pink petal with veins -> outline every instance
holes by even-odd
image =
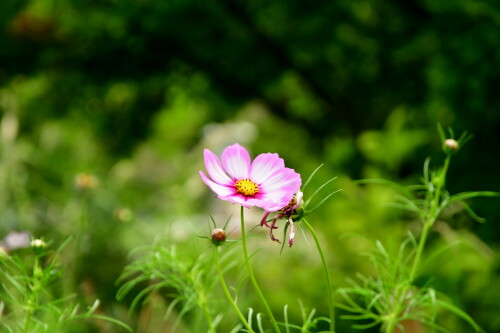
[[[211,179],[218,184],[223,185],[231,186],[235,183],[226,173],[223,168],[221,163],[217,156],[214,153],[207,149],[204,149],[204,158],[206,169]]]
[[[250,177],[252,180],[259,184],[265,183],[275,172],[278,172],[284,168],[284,160],[280,158],[278,154],[266,153],[257,156],[251,164]]]
[[[216,183],[206,177],[206,175],[202,172],[204,171],[199,171],[201,177],[207,186],[219,196],[221,197],[225,197],[230,196],[236,194],[236,189],[233,187],[224,186]]]
[[[248,151],[244,148],[238,144],[233,145],[228,147],[223,151],[222,156],[222,163],[224,168],[230,176],[236,179],[248,178],[250,169],[250,157]]]

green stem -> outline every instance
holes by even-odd
[[[393,333],[393,332],[395,328],[396,322],[397,321],[393,319],[391,320],[390,320],[388,325],[385,328],[384,332],[387,333]]]
[[[241,220],[240,218],[241,223],[242,245],[244,255],[244,259],[249,275],[252,284],[255,290],[259,296],[263,304],[268,315],[272,325],[276,333],[280,333],[281,332],[279,328],[272,312],[255,278],[252,268],[250,264],[249,259],[247,248],[245,231],[244,214],[244,208],[242,205],[240,214]]]
[[[310,224],[303,218],[302,221],[311,233],[314,239],[319,253],[322,261],[327,287],[328,299],[329,305],[330,327],[330,332],[335,332],[335,315],[334,304],[333,293],[331,283],[331,278],[325,256],[318,238],[314,230]]]
[[[31,318],[35,308],[36,304],[37,294],[40,287],[40,283],[39,278],[40,270],[39,261],[38,257],[35,257],[34,262],[33,271],[33,275],[31,280],[28,285],[29,289],[29,295],[26,306],[26,316],[23,331],[25,333],[30,333],[30,328]]]
[[[420,263],[421,258],[426,241],[428,233],[429,230],[432,224],[430,223],[425,223],[423,227],[422,233],[418,244],[417,250],[410,274],[409,282],[410,284],[414,281],[417,270]]]
[[[214,248],[216,267],[221,285],[226,296],[244,326],[249,332],[254,333],[254,330],[251,328],[246,319],[239,309],[231,295],[228,288],[226,284],[220,267],[219,261],[218,246],[214,247]]]
[[[411,283],[414,281],[420,262],[424,247],[427,239],[428,233],[430,229],[433,225],[439,215],[439,208],[441,201],[441,191],[445,184],[446,179],[446,175],[449,167],[451,157],[452,156],[448,154],[445,160],[444,165],[440,173],[437,186],[434,195],[431,207],[423,226],[422,234],[419,241],[416,254],[413,263],[412,268],[410,272],[409,281]]]

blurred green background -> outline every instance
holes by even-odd
[[[33,235],[60,243],[70,235],[78,235],[82,252],[67,252],[68,269],[81,296],[101,298],[103,312],[126,321],[138,332],[168,332],[161,321],[144,327],[144,311],[131,316],[126,315],[129,300],[116,302],[116,282],[132,249],[158,240],[184,248],[187,259],[210,249],[197,236],[207,234],[208,212],[214,215],[221,224],[238,209],[227,202],[219,202],[201,181],[197,171],[204,168],[202,157],[204,147],[219,154],[225,146],[238,141],[253,153],[276,152],[305,179],[321,162],[325,164],[308,191],[337,175],[333,188],[343,188],[310,220],[323,239],[337,286],[359,271],[369,274],[372,266],[360,253],[369,247],[362,239],[339,237],[351,232],[396,245],[408,228],[418,230],[415,219],[385,206],[395,194],[382,186],[357,186],[352,180],[363,178],[384,178],[407,184],[418,183],[425,157],[432,156],[431,165],[438,166],[443,159],[435,124],[450,126],[459,134],[466,129],[475,136],[452,161],[447,185],[451,193],[473,190],[500,190],[499,176],[500,87],[500,6],[496,1],[456,0],[429,1],[421,0],[263,1],[117,0],[1,0],[0,5],[0,240],[13,230],[29,230]],[[434,276],[434,285],[472,315],[487,332],[500,332],[500,226],[500,211],[498,199],[476,199],[469,204],[488,221],[482,225],[472,221],[457,206],[447,212],[433,234],[429,248],[457,240],[462,242],[429,266],[423,275]],[[266,249],[258,255],[258,272],[278,312],[286,302],[297,313],[297,298],[325,315],[328,310],[323,288],[319,258],[298,233],[295,246],[279,255],[279,246],[269,241],[264,231],[252,241]],[[461,321],[443,313],[442,317],[453,332],[472,332]],[[350,332],[350,321],[340,321],[339,332]],[[113,332],[115,328],[98,326],[95,332]],[[260,222],[258,210],[248,217]]]

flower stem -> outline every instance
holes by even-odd
[[[396,317],[393,317],[386,326],[384,332],[387,333],[393,333],[394,330],[396,325],[396,320],[394,318]]]
[[[449,167],[451,157],[452,156],[448,154],[445,160],[444,165],[439,175],[437,186],[432,200],[432,205],[424,223],[422,233],[418,245],[417,250],[410,273],[409,280],[410,284],[414,281],[420,262],[423,251],[427,238],[429,229],[433,226],[439,215],[439,208],[441,201],[441,192],[445,184],[446,179],[446,175]]]
[[[281,333],[273,314],[255,278],[252,268],[250,264],[249,259],[247,248],[245,231],[244,214],[244,208],[242,205],[240,214],[242,241],[242,245],[243,249],[244,259],[249,275],[252,284],[255,290],[259,296],[263,304],[268,315],[275,332],[277,333]]]
[[[312,226],[306,221],[305,217],[302,221],[311,233],[315,241],[316,246],[320,255],[322,261],[327,287],[328,299],[329,305],[330,327],[330,332],[335,332],[335,314],[333,294],[331,283],[331,279],[328,267],[321,245],[317,236]]]
[[[22,333],[26,333],[30,332],[31,319],[36,307],[36,303],[37,295],[41,285],[40,280],[40,274],[41,270],[38,257],[35,257],[34,262],[33,271],[33,275],[28,285],[29,287],[29,295],[27,300],[26,309],[26,315],[23,329]]]
[[[214,248],[216,267],[220,281],[222,287],[227,298],[240,319],[244,326],[249,332],[254,333],[254,330],[251,328],[246,319],[239,309],[237,305],[231,295],[225,282],[220,266],[219,259],[218,248],[216,245]]]

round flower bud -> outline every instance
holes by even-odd
[[[46,247],[46,243],[43,240],[39,239],[33,239],[30,244],[31,246],[32,247],[38,249],[44,248]]]
[[[217,228],[213,230],[211,236],[212,243],[217,246],[222,244],[226,239],[226,234],[225,230],[220,228]]]
[[[120,208],[115,211],[115,216],[119,221],[124,222],[131,222],[133,219],[133,213],[130,209],[126,208]]]
[[[454,151],[458,150],[459,146],[459,144],[456,140],[452,139],[446,139],[444,142],[444,146],[445,150]]]

